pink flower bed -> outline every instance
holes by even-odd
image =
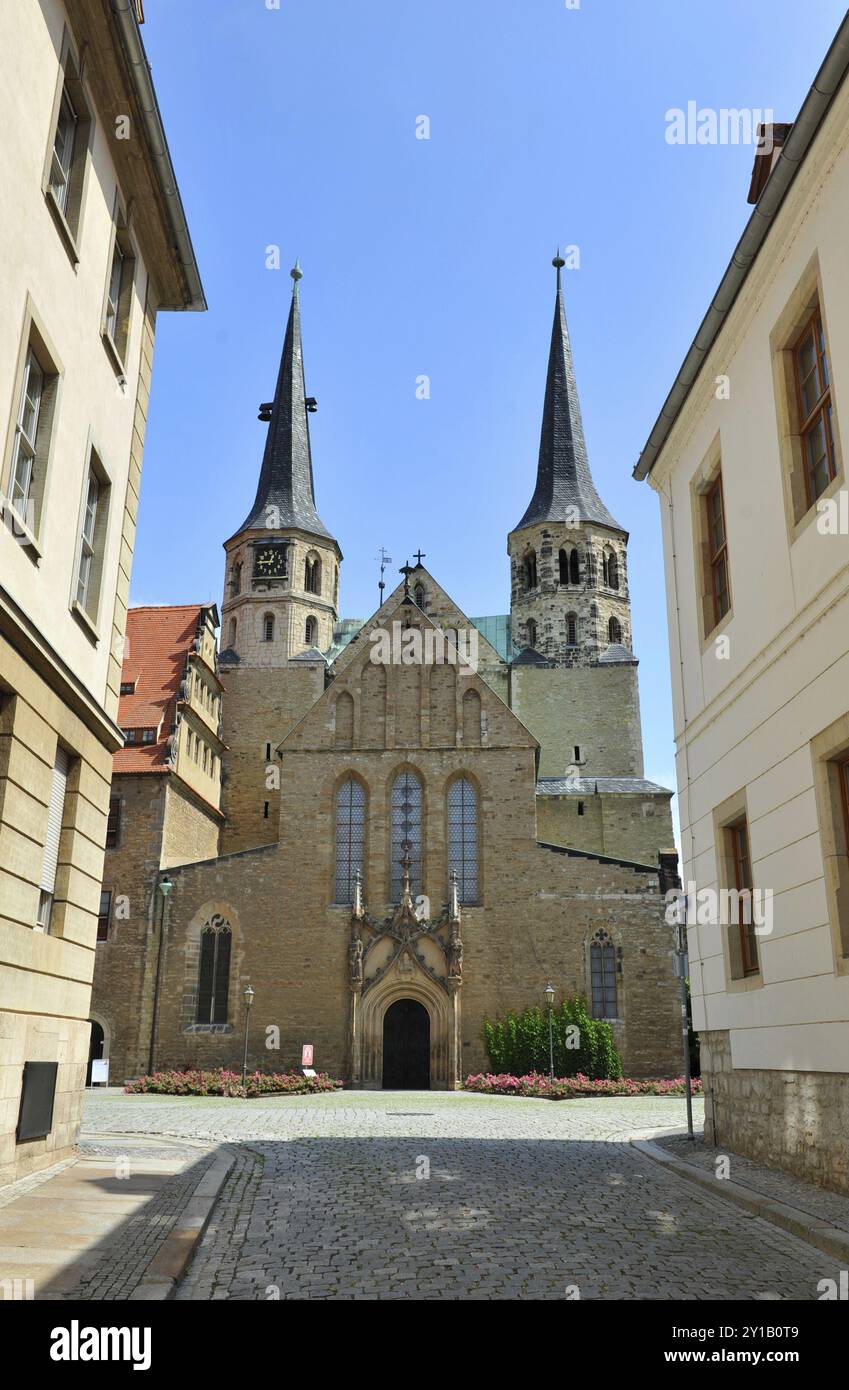
[[[533,1073],[521,1077],[505,1074],[483,1073],[466,1077],[465,1088],[470,1091],[488,1094],[515,1095],[526,1097],[538,1097],[558,1100],[578,1097],[607,1096],[684,1096],[684,1077],[671,1079],[639,1080],[624,1078],[593,1080],[580,1073],[573,1077],[550,1079],[547,1074]],[[702,1083],[697,1077],[692,1080],[692,1094],[702,1094]]]
[[[297,1072],[275,1074],[249,1073],[243,1087],[241,1072],[214,1069],[209,1071],[193,1070],[156,1072],[136,1079],[124,1086],[125,1093],[138,1094],[213,1096],[244,1098],[280,1094],[287,1095],[321,1093],[339,1089],[342,1083],[326,1074],[307,1077]]]

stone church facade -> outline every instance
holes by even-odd
[[[677,881],[668,792],[645,779],[627,581],[627,535],[599,499],[588,465],[557,262],[557,288],[536,485],[528,510],[509,536],[511,615],[469,618],[419,559],[367,623],[339,620],[341,549],[316,510],[301,341],[298,268],[274,401],[260,409],[269,431],[254,505],[225,546],[226,568],[217,677],[222,685],[220,821],[198,805],[198,851],[177,864],[163,838],[136,912],[110,927],[95,983],[94,1008],[107,1036],[113,1081],[158,1066],[240,1066],[246,1036],[249,1066],[274,1071],[300,1064],[302,1045],[313,1046],[315,1065],[359,1087],[459,1088],[467,1074],[487,1067],[482,1038],[483,1019],[539,1002],[549,979],[560,997],[585,994],[595,1014],[610,1019],[626,1075],[677,1075],[681,1069],[680,1012],[663,893]],[[131,865],[116,852],[103,881],[114,892]],[[162,734],[177,738],[183,716],[179,699]],[[207,837],[214,822],[218,845],[210,854]],[[248,984],[255,1000],[246,1018]]]

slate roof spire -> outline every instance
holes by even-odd
[[[303,272],[297,262],[290,273],[294,283],[291,304],[256,496],[251,510],[239,530],[296,527],[315,535],[332,538],[319,517],[316,509],[304,379],[298,284]]]
[[[580,521],[594,522],[622,531],[621,527],[603,504],[596,490],[589,467],[561,285],[561,270],[565,263],[558,252],[552,262],[557,274],[556,298],[546,383],[536,485],[532,500],[516,529],[546,521],[568,520],[567,509],[575,506]]]

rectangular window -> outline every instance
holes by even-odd
[[[79,64],[65,33],[61,71],[61,89],[58,95],[42,186],[69,254],[76,265],[78,260],[77,243],[80,229],[84,186],[92,128],[92,116],[80,76]]]
[[[136,681],[129,681],[127,682],[121,682],[120,687],[120,695],[126,695],[133,694],[135,691]]]
[[[119,797],[110,798],[106,835],[106,849],[117,847],[120,838],[121,818],[121,802]]]
[[[800,434],[804,464],[808,506],[812,506],[837,475],[833,430],[831,384],[821,313],[818,304],[796,343],[793,352]]]
[[[112,896],[111,891],[106,890],[102,890],[100,896],[100,901],[97,926],[97,941],[100,942],[108,940],[109,932],[109,926],[111,914],[111,900]]]
[[[156,730],[151,728],[145,728],[141,730],[141,742],[144,744],[150,744],[155,742]]]
[[[123,368],[128,343],[135,265],[135,259],[124,212],[116,195],[114,218],[114,236],[106,294],[103,325],[103,334],[117,359],[116,366]]]
[[[104,555],[105,550],[110,489],[109,480],[96,453],[91,449],[84,487],[78,539],[76,575],[71,605],[82,611],[92,624],[96,625],[98,616]]]
[[[36,456],[39,418],[41,407],[44,375],[35,357],[33,350],[29,348],[26,359],[13,447],[10,499],[17,514],[33,529],[30,518],[32,492],[36,467]]]
[[[757,975],[760,970],[757,939],[753,914],[752,897],[753,885],[747,821],[743,818],[725,829],[729,844],[730,860],[733,872],[733,886],[738,892],[736,928],[739,934],[740,957],[743,976]]]
[[[58,747],[55,757],[48,806],[48,816],[40,882],[40,895],[36,925],[36,929],[49,934],[55,891],[60,837],[63,823],[70,759],[65,749]]]
[[[618,1014],[617,1001],[615,948],[609,940],[603,939],[591,942],[591,977],[592,1013],[594,1018],[616,1018]]]
[[[44,335],[36,321],[32,302],[28,299],[23,338],[14,395],[15,411],[8,435],[3,470],[3,507],[9,529],[24,546],[31,545],[37,550],[46,485],[60,373]]]
[[[730,609],[730,599],[727,545],[722,478],[721,472],[710,487],[705,497],[707,548],[713,621],[711,629],[719,623]]]
[[[66,83],[63,87],[53,146],[49,184],[52,193],[63,215],[67,215],[72,168],[75,148],[77,144],[77,134],[78,120],[77,114]]]

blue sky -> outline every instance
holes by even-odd
[[[665,116],[673,106],[772,108],[777,120],[793,120],[844,12],[838,0],[771,0],[768,9],[736,0],[581,0],[577,10],[553,0],[279,0],[148,0],[144,37],[209,303],[209,313],[160,315],[132,591],[134,604],[221,600],[224,541],[253,500],[264,437],[256,406],[273,394],[291,288],[288,269],[299,256],[307,390],[320,404],[311,422],[318,511],[344,550],[340,599],[343,616],[367,617],[377,604],[377,550],[386,545],[397,567],[420,546],[435,577],[470,615],[506,612],[510,604],[506,540],[533,492],[554,289],[551,259],[557,242],[580,249],[580,268],[563,275],[588,450],[597,485],[611,512],[630,530],[629,561],[648,776],[673,786],[673,753],[661,543],[657,497],[630,472],[747,219],[751,147],[667,144]],[[266,269],[267,246],[280,246],[281,270]],[[430,400],[416,399],[416,377],[431,377]],[[430,140],[416,139],[416,120],[430,120]]]

